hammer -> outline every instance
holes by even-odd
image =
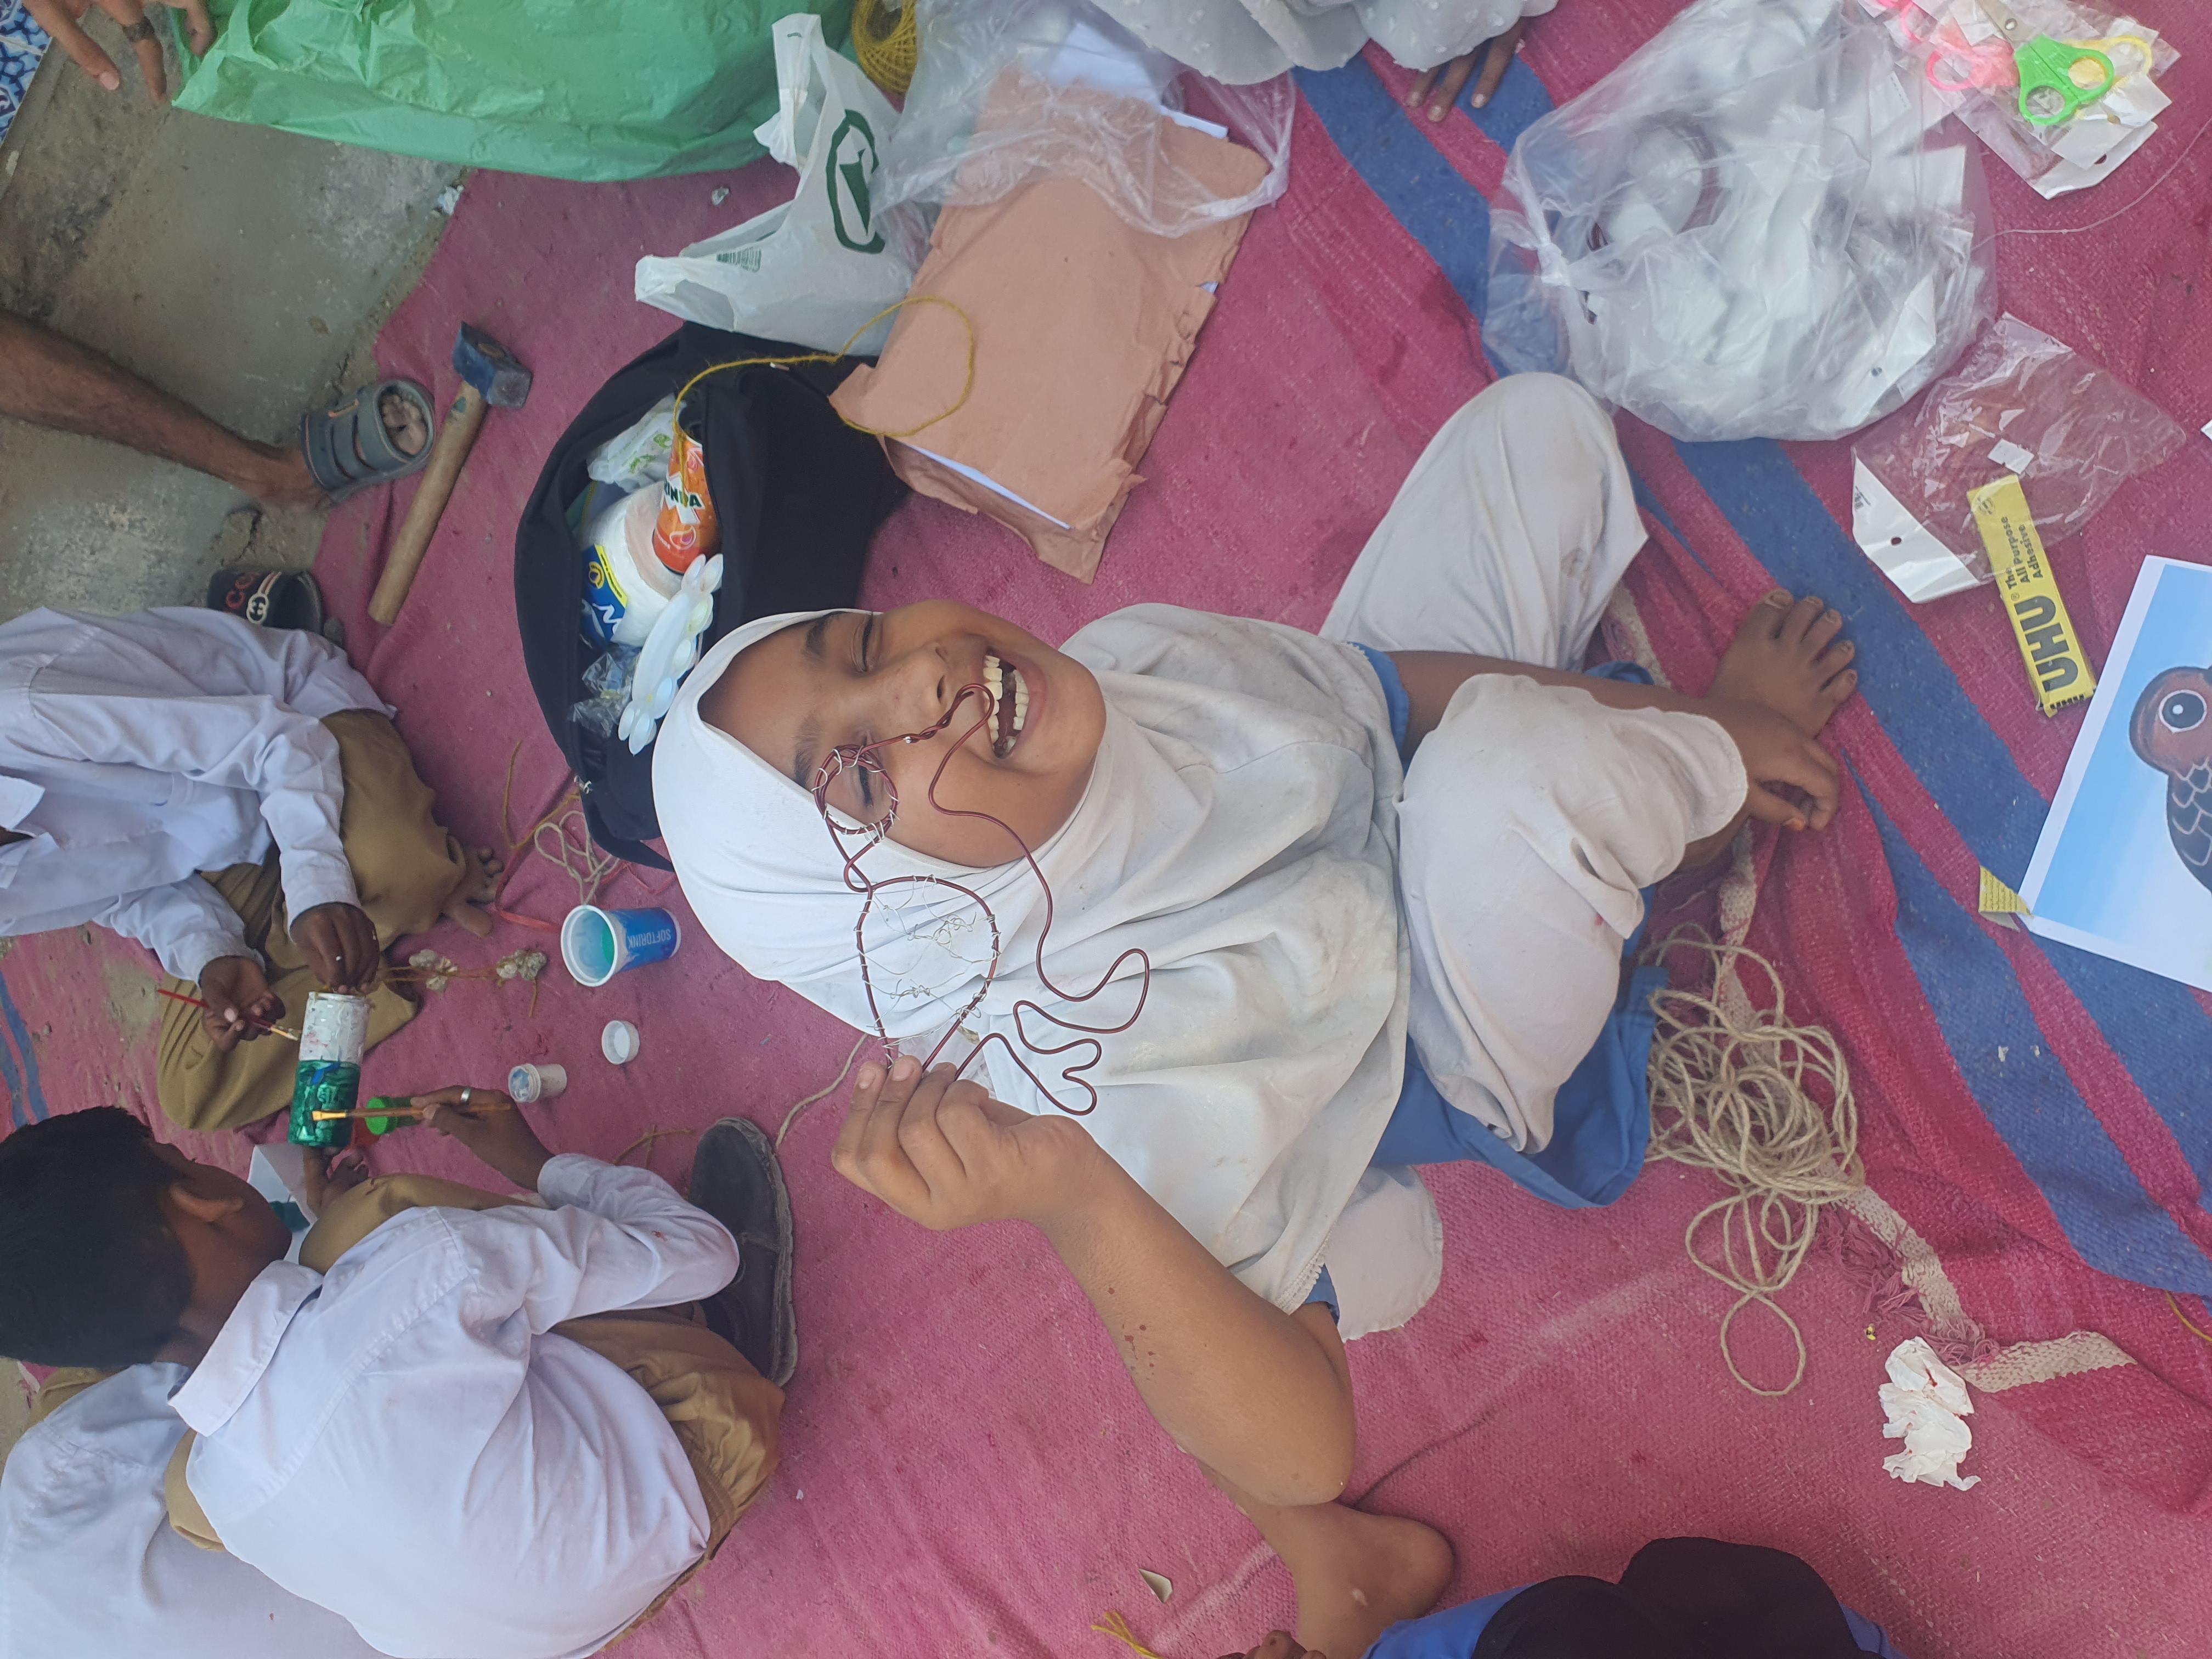
[[[470,324],[459,326],[452,357],[453,368],[465,382],[434,445],[419,487],[397,535],[369,605],[369,615],[378,624],[389,626],[397,618],[489,407],[519,408],[526,401],[533,377],[501,343]]]

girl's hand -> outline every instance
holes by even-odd
[[[1839,800],[1839,769],[1832,754],[1784,717],[1759,705],[1737,702],[1716,702],[1705,709],[1735,741],[1745,766],[1749,786],[1745,808],[1753,818],[1793,830],[1823,829],[1833,819]],[[1779,792],[1796,791],[1805,799],[1805,805]]]
[[[862,1068],[832,1161],[840,1174],[919,1224],[940,1231],[998,1219],[1023,1219],[1042,1224],[1080,1206],[1091,1183],[1085,1178],[1092,1159],[1104,1157],[1087,1133],[1066,1118],[1033,1116],[992,1098],[979,1084],[957,1079],[953,1066],[941,1064],[926,1074],[912,1057],[902,1057],[888,1071],[873,1063]]]

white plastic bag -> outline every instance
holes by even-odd
[[[674,441],[675,396],[671,392],[626,429],[598,447],[587,461],[588,477],[625,491],[635,491],[665,481]]]
[[[1994,313],[1995,285],[1978,149],[1963,137],[1933,144],[1926,130],[1943,115],[1917,66],[1893,52],[1881,26],[1838,0],[1698,0],[1594,88],[1531,125],[1515,143],[1504,182],[1516,210],[1493,211],[1484,343],[1508,368],[1570,374],[1600,398],[1685,441],[1843,436],[1896,407],[1951,363]]]
[[[879,350],[890,325],[886,317],[854,343],[854,331],[903,296],[926,249],[927,228],[914,209],[887,207],[878,198],[879,171],[898,115],[856,66],[825,46],[818,17],[805,13],[780,20],[773,27],[781,102],[778,113],[755,133],[774,157],[801,170],[793,199],[669,258],[648,256],[636,268],[635,298],[687,320],[833,352],[848,347],[866,356]]]
[[[1146,46],[1088,0],[910,0],[919,7],[920,63],[895,134],[886,146],[883,200],[980,206],[1000,199],[1034,177],[1053,173],[1079,178],[1138,229],[1170,236],[1246,214],[1279,198],[1286,185],[1295,93],[1287,76],[1250,86],[1223,86]],[[1253,149],[1269,163],[1266,178],[1250,192],[1226,198],[1171,163],[1158,141],[1164,123],[1194,125]],[[1018,98],[993,100],[1003,82],[1018,83]],[[1002,118],[1010,103],[1024,112],[1018,121]],[[1001,118],[978,125],[988,107]]]

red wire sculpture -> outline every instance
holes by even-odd
[[[945,769],[963,745],[987,726],[995,713],[995,698],[981,683],[963,685],[942,718],[925,730],[866,744],[834,748],[814,777],[813,797],[842,862],[845,884],[865,900],[855,925],[856,946],[872,1018],[887,1051],[895,1048],[880,1012],[864,932],[880,896],[904,885],[945,887],[967,898],[981,911],[991,931],[990,962],[981,985],[922,1062],[930,1066],[988,994],[998,975],[1002,942],[996,916],[981,894],[958,882],[932,875],[897,876],[878,883],[860,868],[859,860],[886,836],[900,807],[896,787],[878,753],[893,744],[909,744],[934,739],[950,726],[962,702],[972,694],[981,702],[982,714],[947,750],[930,781],[927,799],[934,809],[949,816],[981,820],[1002,829],[1019,851],[1045,894],[1045,919],[1035,948],[1039,983],[1066,1005],[1081,1005],[1100,996],[1126,963],[1135,957],[1143,966],[1136,1006],[1127,1019],[1112,1025],[1086,1025],[1059,1016],[1025,998],[1014,1005],[1015,1031],[1030,1054],[1050,1060],[1073,1053],[1079,1056],[1060,1066],[1060,1080],[1084,1091],[1088,1103],[1078,1108],[1063,1103],[1010,1041],[996,1031],[985,1037],[961,1060],[957,1072],[963,1076],[990,1044],[996,1042],[1041,1094],[1067,1115],[1085,1115],[1098,1105],[1098,1092],[1086,1075],[1103,1058],[1102,1037],[1127,1031],[1141,1016],[1149,992],[1152,969],[1147,953],[1136,946],[1119,953],[1091,989],[1078,995],[1060,989],[1045,971],[1044,951],[1055,912],[1051,888],[1027,844],[1010,824],[987,812],[947,807],[936,796]],[[826,799],[836,779],[855,769],[868,772],[885,790],[886,811],[871,824],[841,825]],[[1024,1023],[1029,1014],[1074,1036],[1054,1047],[1031,1038]],[[848,842],[863,841],[857,851],[848,851]]]

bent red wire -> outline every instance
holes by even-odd
[[[1127,1031],[1140,1017],[1148,998],[1152,969],[1148,954],[1136,946],[1118,954],[1091,990],[1074,994],[1057,986],[1046,970],[1043,956],[1056,911],[1051,887],[1030,849],[1012,826],[988,812],[945,806],[936,794],[945,769],[963,745],[987,726],[995,712],[995,700],[983,684],[972,683],[957,691],[944,716],[925,730],[869,744],[836,747],[815,775],[812,794],[841,858],[846,886],[864,899],[855,926],[855,945],[869,1008],[880,1042],[893,1048],[881,1012],[866,945],[865,927],[881,896],[902,886],[938,886],[963,896],[980,910],[991,932],[991,951],[983,981],[922,1062],[930,1066],[987,997],[998,975],[1004,940],[994,913],[980,893],[962,883],[935,875],[899,876],[878,882],[860,868],[860,860],[886,836],[900,809],[897,791],[878,752],[893,744],[910,744],[933,739],[948,730],[962,702],[973,694],[981,703],[981,715],[948,749],[929,781],[929,805],[945,815],[988,822],[1005,832],[1036,877],[1045,897],[1045,915],[1034,951],[1038,981],[1065,1006],[1079,1006],[1100,996],[1133,958],[1142,964],[1136,1004],[1128,1018],[1115,1024],[1089,1025],[1063,1017],[1024,997],[1011,1011],[1022,1048],[1044,1060],[1079,1055],[1059,1067],[1059,1079],[1084,1091],[1087,1103],[1073,1107],[1058,1097],[1012,1042],[995,1031],[977,1042],[956,1068],[963,1076],[990,1044],[995,1042],[1041,1094],[1067,1115],[1084,1115],[1097,1109],[1098,1092],[1086,1075],[1103,1060],[1103,1037]],[[829,787],[848,770],[865,770],[884,788],[887,810],[874,823],[841,825],[827,799]],[[1071,1035],[1067,1041],[1052,1046],[1030,1037],[1024,1019],[1030,1013]],[[862,840],[858,850],[848,850],[848,841]]]

